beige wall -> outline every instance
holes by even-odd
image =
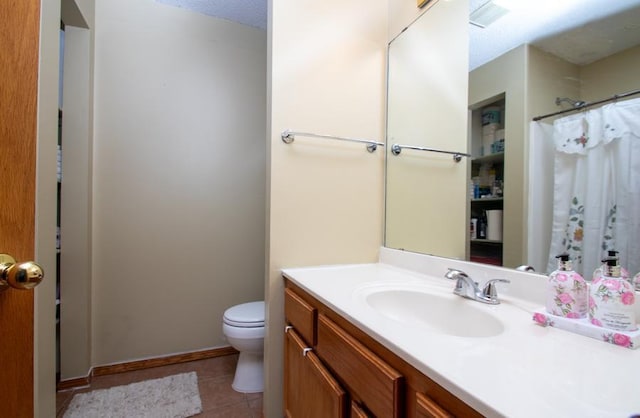
[[[388,0],[388,37],[390,41],[396,37],[408,26],[421,15],[441,0],[431,0],[428,5],[421,8],[416,7],[416,1],[392,0]]]
[[[581,100],[590,101],[600,100],[616,94],[638,89],[638,68],[640,68],[640,46],[636,46],[616,54],[580,68],[580,78],[582,82]]]
[[[58,88],[60,0],[43,0],[41,4],[40,37],[40,65],[38,91],[38,137],[36,187],[36,216],[35,259],[45,270],[45,279],[35,290],[34,377],[34,411],[36,417],[48,418],[55,415],[56,408],[55,385],[55,324],[56,252],[55,247],[56,225],[56,201],[57,197],[56,176],[56,150],[58,126]]]
[[[527,119],[531,121],[532,117],[551,113],[561,109],[555,105],[555,98],[563,97],[579,98],[581,89],[580,72],[579,66],[575,65],[533,46],[527,46],[527,76],[526,83],[527,105]],[[546,123],[554,119],[545,119]]]
[[[383,149],[371,154],[358,144],[298,137],[288,146],[281,141],[280,134],[286,129],[317,133],[382,140],[384,136],[384,108],[385,58],[387,38],[387,1],[310,1],[290,0],[270,2],[270,61],[268,66],[271,102],[268,120],[268,188],[268,262],[266,286],[267,302],[267,334],[265,343],[266,383],[264,410],[267,417],[282,417],[283,351],[283,280],[280,273],[281,268],[323,264],[376,262],[382,239],[383,175]]]
[[[73,0],[82,14],[88,28],[95,28],[95,6],[96,0]],[[65,1],[70,1],[68,0],[62,0]]]
[[[93,187],[92,362],[93,366],[227,345],[222,333],[223,310],[234,304],[263,298],[264,287],[265,113],[266,32],[157,3],[152,0],[98,0],[95,9],[95,103]]]
[[[60,0],[61,8],[61,17],[65,25],[69,25],[86,28],[93,28],[95,25],[95,0]]]
[[[516,267],[522,263],[526,253],[526,240],[525,236],[526,224],[523,217],[526,194],[525,173],[523,169],[527,146],[526,139],[528,135],[529,120],[526,120],[525,90],[526,46],[521,46],[510,51],[496,59],[472,71],[469,75],[469,104],[473,106],[504,93],[506,101],[505,130],[505,145],[503,231],[503,265],[510,267]]]

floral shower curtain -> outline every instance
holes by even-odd
[[[640,271],[640,98],[608,105],[562,118],[554,121],[553,138],[555,147],[554,176],[554,206],[551,243],[547,271],[555,270],[557,263],[555,256],[567,252],[573,261],[574,269],[589,280],[608,250],[618,250],[621,263],[633,275]]]

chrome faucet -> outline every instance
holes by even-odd
[[[445,276],[447,279],[456,280],[456,284],[453,293],[466,298],[488,304],[499,304],[500,302],[497,296],[497,292],[495,287],[495,283],[510,283],[510,281],[505,279],[493,279],[488,281],[482,290],[480,290],[477,283],[464,272],[460,270],[449,268]]]

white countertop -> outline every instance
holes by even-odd
[[[627,349],[551,327],[541,327],[532,321],[533,310],[541,306],[538,286],[544,287],[545,281],[533,275],[522,274],[523,279],[505,269],[488,270],[493,279],[503,273],[513,282],[498,288],[501,305],[489,305],[452,295],[454,282],[443,278],[442,259],[433,258],[434,262],[426,261],[432,268],[425,274],[383,263],[284,269],[283,274],[312,295],[372,336],[406,361],[484,415],[514,417],[609,417],[624,418],[640,413],[640,349]],[[377,311],[364,300],[373,291],[389,288],[418,289],[452,299],[453,304],[467,304],[499,320],[505,328],[497,335],[486,337],[463,337],[423,328],[420,324],[407,325]],[[482,273],[469,266],[466,272],[483,284]],[[521,297],[530,286],[536,286],[530,293],[536,295],[531,301]],[[452,267],[461,268],[465,262],[449,262]]]

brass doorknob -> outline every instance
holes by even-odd
[[[6,290],[9,286],[18,289],[28,290],[33,288],[39,284],[45,276],[43,270],[37,263],[30,261],[17,263],[13,257],[7,254],[0,254],[0,291]]]

